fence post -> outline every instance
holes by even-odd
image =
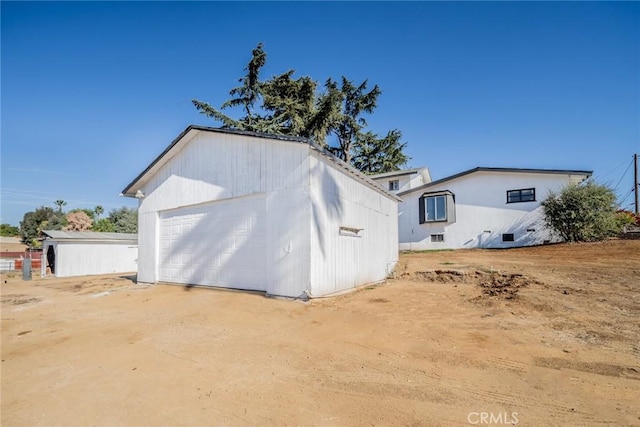
[[[22,267],[22,276],[23,280],[27,281],[31,280],[32,276],[31,267],[31,258],[26,258],[26,256],[23,260]]]

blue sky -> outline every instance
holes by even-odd
[[[428,166],[435,180],[476,166],[575,169],[594,170],[595,178],[616,187],[640,146],[640,2],[547,2],[525,3],[497,2],[331,2],[273,3],[161,2],[1,2],[1,221],[17,225],[26,212],[63,198],[70,208],[137,206],[135,200],[118,197],[121,190],[159,154],[188,124],[219,125],[196,111],[190,101],[193,97],[220,106],[228,97],[257,43],[263,42],[268,56],[264,77],[295,69],[297,76],[308,75],[318,81],[343,75],[357,82],[367,79],[382,88],[376,112],[367,119],[372,130],[381,133],[397,128],[402,131],[411,157],[408,167]],[[631,170],[616,188],[621,198],[633,187]],[[622,205],[632,203],[632,194]]]

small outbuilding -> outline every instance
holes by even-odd
[[[317,297],[341,292],[363,285],[384,280],[393,270],[398,260],[398,197],[386,191],[364,175],[308,139],[190,125],[136,178],[123,191],[123,195],[139,199],[139,246],[138,281],[149,283],[163,282],[262,291],[272,295],[290,297]]]
[[[56,277],[62,277],[135,272],[137,268],[138,250],[137,234],[96,232],[86,232],[47,230],[44,233],[41,273],[43,277],[50,273]]]

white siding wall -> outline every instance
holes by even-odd
[[[181,151],[160,168],[142,190],[146,196],[141,200],[139,208],[139,242],[141,255],[138,272],[138,281],[152,283],[158,280],[158,214],[166,210],[257,194],[266,194],[267,235],[266,262],[268,270],[265,278],[267,292],[271,294],[297,297],[309,287],[309,155],[309,146],[301,143],[219,133],[199,132]],[[197,235],[191,244],[196,244]]]
[[[571,182],[577,182],[576,176],[556,174],[476,172],[427,189],[402,196],[399,221],[401,250],[418,250],[448,248],[491,247],[509,247],[539,244],[552,239],[548,230],[544,227],[541,203],[547,196],[550,190],[557,190]],[[419,224],[419,197],[425,192],[443,191],[448,190],[455,194],[456,220],[454,224],[445,225],[440,223]],[[536,188],[536,202],[506,203],[506,191],[526,188]],[[502,241],[502,233],[514,233],[516,241],[507,243]],[[431,234],[444,234],[444,242],[431,243]],[[526,231],[532,228],[536,231]]]
[[[137,271],[137,259],[138,249],[137,245],[119,243],[75,242],[57,242],[54,246],[56,250],[55,267],[56,265],[55,277],[64,277],[133,272]],[[43,252],[43,259],[46,264],[46,255],[47,245]]]
[[[358,286],[382,280],[393,270],[398,259],[397,210],[397,202],[362,184],[346,171],[319,158],[319,154],[314,152],[311,158],[311,221],[310,225],[311,243],[311,296],[320,296],[342,291]],[[358,237],[340,235],[339,230],[340,226],[363,228]]]
[[[421,186],[429,181],[425,181],[423,175],[419,172],[409,174],[380,178],[373,178],[383,189],[391,192],[392,193],[397,193],[409,190],[416,187]],[[395,180],[399,181],[399,190],[394,190],[396,191],[389,190],[389,185],[390,181],[395,181]]]

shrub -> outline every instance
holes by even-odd
[[[570,185],[557,192],[550,192],[548,198],[542,202],[544,212],[545,222],[548,227],[560,235],[563,240],[570,242],[595,241],[602,240],[620,233],[624,225],[625,219],[616,213],[616,196],[612,189],[604,185],[589,182],[583,185]]]
[[[93,219],[85,212],[81,210],[76,211],[66,214],[67,224],[63,229],[69,231],[85,231],[90,229],[93,223]]]

